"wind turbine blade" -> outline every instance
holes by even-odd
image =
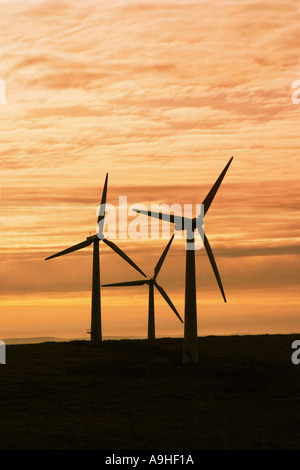
[[[164,289],[155,282],[154,284],[162,296],[166,301],[171,308],[182,323],[183,323],[183,321],[176,309],[174,305],[168,296]]]
[[[175,224],[175,229],[178,230],[184,230],[190,227],[192,223],[192,219],[172,214],[167,214],[153,211],[149,211],[137,209],[133,209],[133,211],[152,217],[169,222]]]
[[[156,278],[159,272],[167,254],[174,237],[174,234],[173,234],[165,249],[160,258],[154,270],[154,278]]]
[[[102,285],[100,286],[103,287],[114,287],[131,286],[135,286],[144,285],[148,282],[145,280],[140,280],[136,281],[132,281],[117,283]]]
[[[97,223],[98,225],[99,221],[100,221],[104,219],[105,213],[105,208],[107,192],[108,174],[107,172],[106,176],[103,190],[102,197],[100,205],[98,218]]]
[[[71,247],[53,255],[45,259],[47,260],[64,255],[81,249],[90,245],[93,243],[94,239],[87,239],[86,241],[82,242]]]
[[[151,211],[142,210],[138,209],[133,209],[133,211],[146,215],[170,222],[170,223],[174,223],[175,221],[175,216],[173,214],[167,214]],[[178,218],[182,219],[182,217],[177,216],[176,217],[180,217]]]
[[[220,277],[216,263],[214,257],[213,253],[206,235],[204,235],[204,245],[208,256],[212,267],[216,278],[224,300],[226,303],[226,299],[224,291]]]
[[[203,202],[204,208],[204,215],[205,215],[209,208],[218,190],[227,171],[233,159],[233,157],[231,157],[231,158],[218,178],[206,197]]]
[[[103,242],[107,245],[113,250],[133,267],[145,277],[147,277],[145,273],[127,256],[124,252],[111,241],[104,238],[103,237]]]

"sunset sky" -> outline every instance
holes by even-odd
[[[106,173],[109,173],[107,203],[118,205],[119,196],[127,196],[129,206],[159,204],[200,204],[232,155],[233,161],[205,220],[205,230],[213,249],[228,301],[224,304],[205,251],[196,252],[198,335],[221,334],[288,333],[300,331],[299,292],[299,234],[300,106],[292,102],[293,82],[300,79],[299,19],[299,1],[236,1],[52,0],[10,1],[0,1],[0,76],[6,87],[6,104],[0,104],[1,137],[0,158],[1,209],[0,270],[0,338],[47,336],[66,338],[88,337],[91,309],[92,248],[47,261],[46,257],[84,240],[96,230],[96,210],[99,205]],[[104,336],[147,336],[148,287],[102,289],[102,327]],[[183,317],[185,250],[180,240],[175,238],[158,279]],[[150,276],[168,240],[119,240],[114,241]],[[140,275],[107,247],[101,245],[101,283],[140,279]],[[184,328],[158,293],[155,297],[156,336],[182,336]]]

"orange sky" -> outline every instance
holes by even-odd
[[[299,304],[299,146],[299,106],[292,103],[292,82],[300,79],[299,52],[299,2],[243,1],[131,1],[112,0],[64,1],[0,1],[0,75],[6,86],[6,105],[0,105],[1,136],[0,159],[1,175],[0,338],[38,336],[85,337],[90,321],[92,249],[45,262],[45,257],[83,240],[95,230],[96,214],[106,173],[109,172],[108,203],[117,204],[120,195],[127,196],[129,206],[142,203],[150,208],[152,203],[201,204],[211,186],[232,155],[234,160],[205,220],[205,229],[214,251],[228,301],[224,304],[205,252],[197,253],[198,334],[287,333],[300,331]],[[146,287],[102,291],[103,336],[146,336],[148,295]],[[160,274],[160,281],[183,316],[184,308],[184,249],[176,238]],[[167,240],[115,240],[150,276]],[[101,278],[103,283],[138,279],[140,275],[104,245],[101,249]],[[155,298],[157,335],[183,335],[183,327],[158,294]]]

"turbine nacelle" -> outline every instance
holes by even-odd
[[[180,221],[178,216],[177,215],[174,221],[174,230],[179,231],[194,232],[197,230],[202,230],[203,228],[204,222],[204,218],[201,214],[196,217],[192,218],[182,217]]]
[[[86,238],[86,241],[90,241],[91,243],[97,240],[98,236],[97,238],[97,234],[90,236]]]

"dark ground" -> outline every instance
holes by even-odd
[[[1,423],[0,450],[32,449],[101,450],[190,450],[257,449],[300,450],[300,367],[291,362],[293,340],[300,339],[300,335],[264,335],[256,336],[199,337],[199,363],[195,365],[182,365],[182,339],[158,339],[151,345],[145,340],[106,340],[98,347],[86,341],[51,342],[41,344],[11,345],[6,346],[6,365],[1,365],[0,416]]]

